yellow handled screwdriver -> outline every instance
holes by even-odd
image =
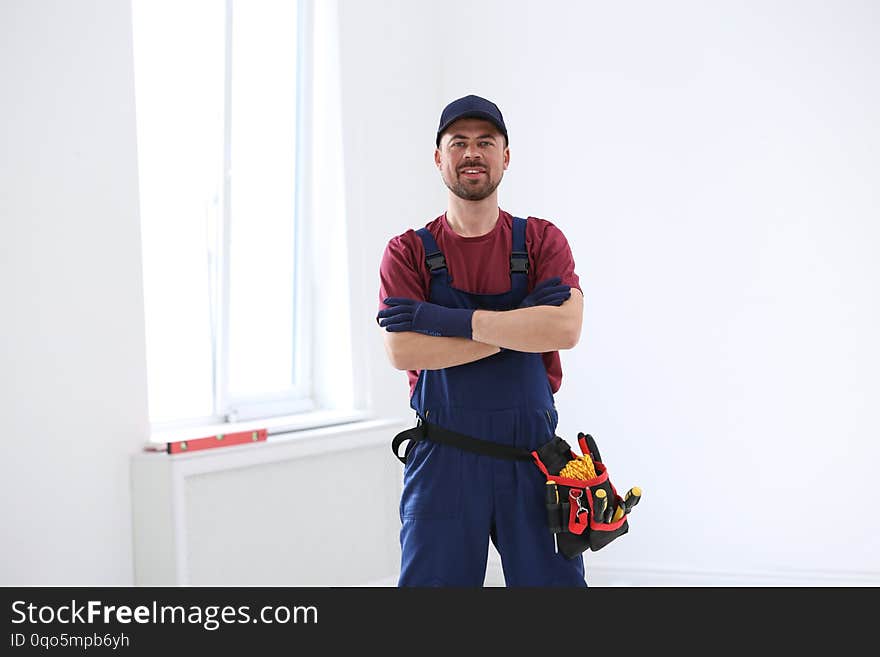
[[[607,494],[605,490],[600,488],[595,493],[593,498],[594,506],[594,518],[596,522],[603,522],[605,512],[607,505]]]
[[[632,508],[639,503],[642,493],[641,487],[632,487],[626,494],[624,500],[625,513],[629,513]]]
[[[613,523],[618,520],[631,510],[638,502],[641,496],[641,489],[638,487],[633,487],[626,493],[625,497],[616,510],[612,520]]]

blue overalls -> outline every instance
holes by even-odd
[[[481,455],[427,439],[416,442],[407,454],[400,508],[402,562],[398,586],[483,586],[488,552],[488,535],[500,554],[507,586],[585,586],[583,556],[570,559],[554,552],[554,541],[547,524],[544,478],[534,463]],[[541,355],[504,350],[497,354],[468,364],[437,370],[422,370],[412,395],[411,406],[424,419],[451,431],[528,450],[534,449],[554,438],[558,417]],[[448,307],[499,310],[516,309],[528,291],[525,219],[513,218],[510,290],[496,295],[472,294],[452,287],[445,261],[428,229],[416,231],[423,242],[431,277],[429,302]]]

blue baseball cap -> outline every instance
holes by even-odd
[[[477,118],[486,120],[494,124],[504,136],[506,143],[509,143],[508,133],[500,110],[497,105],[486,99],[475,95],[469,95],[453,101],[446,106],[442,112],[435,142],[438,147],[443,132],[454,122],[463,118]]]

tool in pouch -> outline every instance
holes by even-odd
[[[613,486],[594,439],[588,434],[578,433],[578,442],[583,456],[576,456],[566,441],[557,436],[531,453],[536,464],[546,477],[548,488],[552,483],[558,491],[559,505],[547,505],[548,523],[559,550],[565,557],[572,558],[588,550],[597,551],[629,530],[627,514],[622,512],[615,517],[614,511],[626,509],[626,503]]]
[[[614,510],[627,507],[611,483],[595,442],[590,434],[578,433],[578,440],[583,456],[576,456],[566,441],[557,436],[537,449],[530,451],[476,438],[448,430],[418,417],[417,426],[401,432],[393,439],[391,447],[394,454],[404,465],[411,449],[416,442],[425,439],[454,446],[467,451],[498,458],[533,461],[544,475],[547,481],[545,500],[548,516],[548,526],[554,537],[556,550],[569,558],[574,558],[588,549],[596,551],[630,530],[626,513],[616,520],[610,521]],[[607,505],[608,522],[602,517]],[[405,452],[400,455],[400,448],[406,442]],[[602,502],[596,501],[599,490],[605,493],[598,495]],[[635,497],[629,506],[638,501]]]

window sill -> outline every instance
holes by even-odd
[[[208,424],[155,432],[151,434],[148,445],[163,447],[166,443],[189,440],[220,434],[225,434],[262,429],[266,429],[268,433],[267,443],[285,439],[290,434],[307,430],[353,423],[371,419],[372,415],[366,411],[352,410],[318,410],[291,415],[237,422]]]
[[[144,450],[133,457],[135,462],[147,467],[157,466],[170,469],[180,477],[264,464],[334,452],[347,452],[354,449],[380,446],[384,449],[390,449],[391,440],[396,433],[412,425],[408,419],[370,417],[367,413],[361,412],[356,414],[335,414],[335,424],[329,424],[330,416],[322,413],[323,425],[317,426],[313,423],[306,428],[303,421],[300,425],[290,422],[282,422],[283,418],[275,418],[275,433],[263,441],[170,455],[161,450],[150,449],[152,445],[163,446],[161,442],[150,443]],[[248,429],[266,428],[266,424],[242,423]],[[207,427],[223,426],[228,434],[232,425],[224,424]],[[181,432],[174,432],[175,440],[180,439]]]

